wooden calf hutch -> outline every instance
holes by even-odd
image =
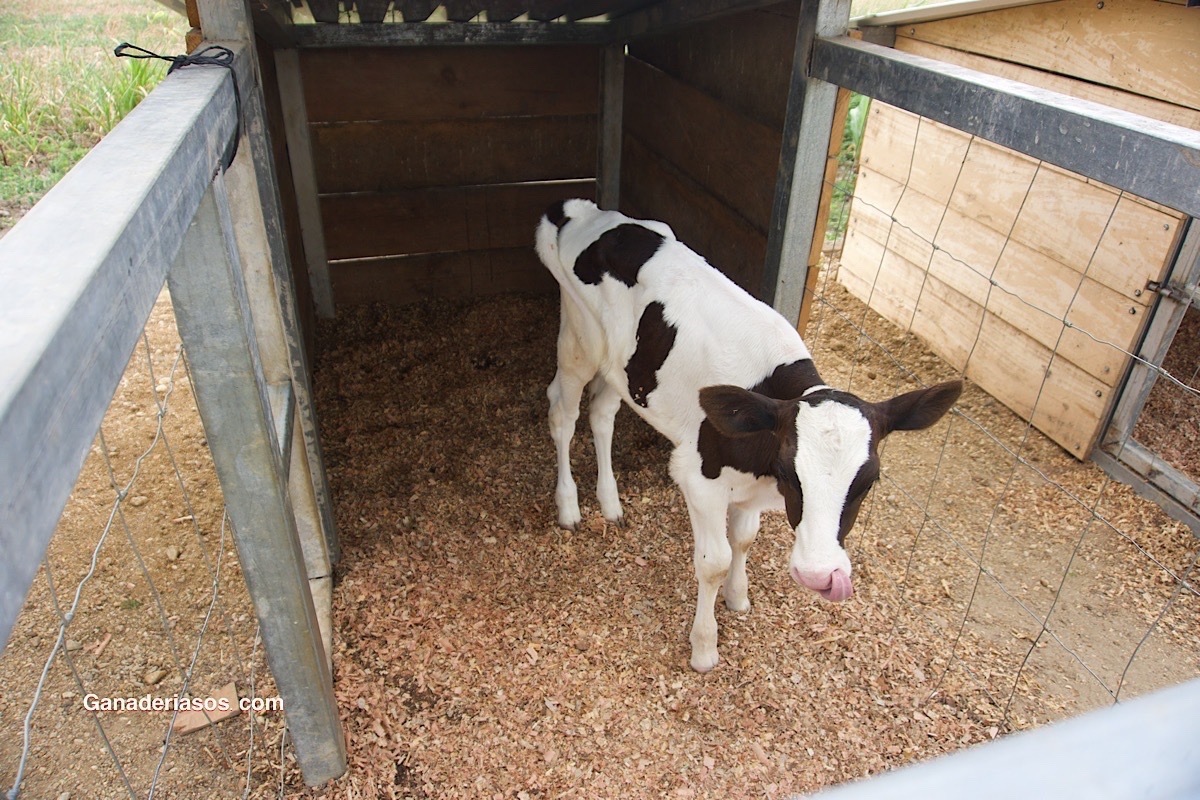
[[[0,242],[0,501],[6,520],[0,528],[0,636],[6,640],[110,399],[164,281],[168,282],[194,379],[196,397],[299,763],[309,784],[318,784],[345,771],[346,753],[329,668],[329,582],[338,553],[308,370],[316,320],[347,304],[553,289],[532,251],[533,228],[542,210],[557,199],[577,195],[671,224],[680,237],[749,290],[801,324],[820,243],[822,196],[831,185],[838,99],[851,89],[1142,197],[1134,212],[1161,215],[1155,204],[1200,216],[1200,134],[1189,128],[849,37],[846,0],[551,0],[456,2],[310,0],[305,8],[283,0],[191,2],[192,49],[221,44],[229,62],[179,68]]]
[[[1185,309],[1194,301],[1196,259],[1188,212],[1141,197],[1135,185],[1116,188],[1093,176],[1063,168],[880,101],[871,107],[839,277],[842,284],[884,317],[924,338],[943,358],[1079,459],[1095,455],[1110,470],[1121,462],[1176,496],[1167,503],[1195,518],[1195,476],[1168,475],[1143,446],[1130,440],[1130,430],[1148,391],[1149,370],[1142,368],[1126,383],[1139,358],[1158,365]],[[907,53],[1025,83],[1195,131],[1200,130],[1200,75],[1194,68],[1200,49],[1200,12],[1181,2],[1063,0],[1025,3],[962,2],[874,15],[855,21],[864,37]],[[1096,149],[1096,160],[1123,157]]]

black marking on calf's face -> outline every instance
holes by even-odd
[[[634,403],[644,408],[648,406],[649,396],[658,386],[657,371],[661,368],[674,345],[677,329],[665,320],[663,303],[653,302],[646,306],[638,325],[636,349],[626,365],[629,392]]]
[[[575,261],[574,272],[581,281],[590,285],[599,285],[606,273],[630,288],[636,284],[641,267],[654,256],[663,241],[661,235],[641,225],[627,223],[606,231],[586,248]]]
[[[783,406],[773,430],[733,437],[722,435],[707,418],[701,424],[698,443],[702,473],[707,478],[716,480],[725,466],[759,477],[774,477],[784,501],[789,523],[795,529],[803,517],[804,494],[795,466],[797,448],[796,411],[800,402],[816,405],[826,402],[839,402],[858,409],[867,419],[872,429],[868,460],[860,467],[848,490],[843,506],[838,533],[839,544],[843,543],[846,536],[855,523],[862,503],[880,473],[875,444],[883,437],[881,422],[858,397],[837,390],[823,389],[801,398],[804,392],[822,383],[811,359],[801,359],[778,367],[750,391],[779,400],[793,401]]]

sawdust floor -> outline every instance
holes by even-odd
[[[927,432],[891,437],[883,457],[886,479],[874,491],[850,543],[856,571],[856,596],[837,606],[796,588],[785,571],[792,536],[782,516],[768,516],[750,558],[752,612],[738,615],[718,604],[721,664],[706,676],[690,671],[688,635],[694,600],[690,531],[682,498],[667,476],[668,443],[626,409],[619,414],[614,459],[628,524],[617,528],[602,521],[594,497],[594,458],[584,422],[573,448],[585,523],[575,534],[555,527],[554,459],[545,421],[557,329],[556,298],[511,296],[464,303],[346,309],[321,329],[315,381],[327,465],[343,548],[334,598],[335,687],[348,736],[351,769],[333,785],[305,793],[294,770],[287,783],[303,794],[324,797],[783,797],[872,774],[1024,728],[1200,674],[1196,597],[1176,581],[1197,558],[1192,535],[1089,465],[1075,462],[980,391],[969,387],[957,413]],[[807,336],[825,380],[875,399],[917,385],[901,364],[926,383],[950,376],[944,364],[830,287]],[[849,327],[860,316],[880,350]]]

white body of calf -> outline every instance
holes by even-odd
[[[877,443],[891,431],[925,428],[937,421],[957,399],[963,385],[956,381],[908,393],[877,404],[823,385],[797,329],[774,310],[751,296],[679,241],[662,222],[635,220],[584,200],[569,200],[549,208],[536,229],[536,252],[561,286],[561,313],[557,372],[549,388],[551,434],[557,448],[558,479],[555,493],[559,525],[573,530],[582,519],[568,455],[583,392],[591,385],[590,421],[598,463],[597,493],[603,516],[617,522],[623,516],[610,457],[614,419],[622,400],[674,444],[669,471],[685,497],[694,534],[694,564],[699,593],[691,635],[693,669],[706,672],[718,663],[715,600],[723,584],[726,606],[735,611],[749,610],[745,561],[763,510],[784,509],[796,534],[788,570],[797,583],[837,602],[852,596],[851,564],[843,543],[865,495],[879,475]]]

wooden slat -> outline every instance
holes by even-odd
[[[746,118],[721,103],[636,59],[628,59],[626,70],[625,129],[680,170],[765,232],[770,222],[775,180],[779,162],[781,135],[779,131]]]
[[[1061,357],[1053,357],[1050,351],[989,312],[984,319],[980,336],[967,369],[966,375],[1024,419],[1032,419],[1033,424],[1077,458],[1086,458],[1098,436],[1110,399],[1104,385]],[[1048,367],[1052,375],[1043,388],[1043,377]]]
[[[790,2],[749,11],[718,20],[689,26],[667,35],[651,37],[630,43],[629,51],[631,55],[708,94],[753,120],[782,130],[785,114],[791,63],[796,37],[798,3]]]
[[[414,49],[378,48],[311,50],[301,52],[300,61],[310,122],[393,121],[453,119],[474,120],[487,117],[592,115],[598,113],[599,49],[593,46],[547,47],[467,48],[434,47]]]
[[[401,305],[428,299],[457,299],[515,292],[554,293],[558,286],[530,247],[511,249],[418,255],[401,258],[334,264],[330,272],[338,305],[356,305],[376,302]]]
[[[574,197],[595,198],[595,181],[427,189],[379,193],[361,193],[322,196],[321,208],[330,260],[483,249],[531,246],[534,228],[543,211],[554,201]],[[481,205],[482,213],[473,215],[470,210]]]
[[[572,179],[594,177],[597,130],[597,116],[498,119],[402,123],[355,123],[313,126],[312,132],[319,191],[328,193]]]
[[[1200,71],[1196,70],[1197,44],[1200,40],[1200,16],[1186,8],[1140,0],[1061,0],[1054,2],[954,18],[912,26],[906,31],[909,37],[1009,61],[1170,102],[1200,110]]]
[[[998,59],[991,58],[898,35],[895,45],[896,49],[1048,89],[1068,95],[1101,103],[1165,122],[1200,130],[1200,111],[1170,102],[1159,100]]]
[[[1069,173],[1043,168],[1038,171],[1025,195],[1019,216],[1011,234],[1013,240],[1024,244],[1058,262],[1082,272],[1089,262],[1098,242],[1115,210],[1118,198],[1117,193],[1087,182]]]
[[[611,43],[612,35],[607,24],[566,24],[535,22],[516,23],[494,22],[438,22],[433,24],[393,24],[371,25],[349,24],[302,24],[292,26],[289,30],[293,43],[301,49],[394,47],[403,48],[422,48],[447,45],[465,47],[515,45],[603,45]]]
[[[623,143],[623,170],[621,194],[623,208],[650,218],[663,220],[671,225],[679,239],[703,256],[741,286],[757,296],[759,292],[766,244],[765,235],[702,187],[675,169],[637,139],[627,134]]]

